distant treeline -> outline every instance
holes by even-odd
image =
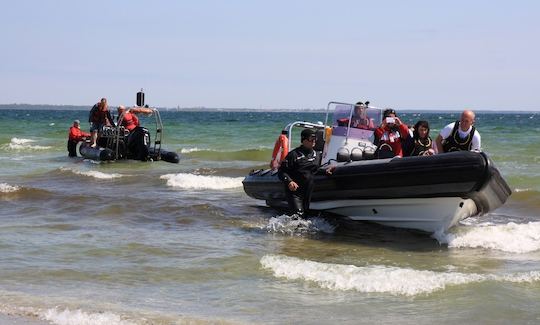
[[[0,110],[3,109],[29,110],[89,110],[92,106],[87,106],[65,105],[54,105],[32,104],[0,104]]]

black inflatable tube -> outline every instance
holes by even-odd
[[[157,151],[152,148],[150,148],[149,153],[150,157],[155,160],[161,160],[172,163],[179,163],[180,159],[180,155],[175,152],[162,149],[158,151]]]
[[[114,152],[111,150],[107,148],[97,147],[92,148],[89,144],[85,143],[84,143],[80,145],[79,151],[80,155],[85,158],[97,161],[109,161],[114,160]]]

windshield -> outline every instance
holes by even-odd
[[[333,134],[336,135],[347,136],[347,130],[349,130],[348,134],[350,138],[364,139],[368,139],[373,135],[373,131],[379,126],[382,120],[382,113],[380,109],[362,106],[358,106],[350,104],[337,104],[335,106],[332,123],[333,129]]]

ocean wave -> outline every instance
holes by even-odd
[[[490,224],[462,229],[457,233],[440,234],[436,234],[435,237],[441,244],[448,244],[448,248],[481,248],[497,250],[513,253],[526,253],[540,250],[540,222],[532,222],[521,224],[510,222],[511,223],[500,225],[494,225]]]
[[[136,323],[128,320],[122,319],[122,317],[116,314],[109,312],[90,313],[79,310],[73,310],[66,309],[62,310],[58,308],[52,308],[39,313],[41,319],[60,325],[79,324],[84,325],[88,324],[97,325],[103,324],[104,325],[135,325]]]
[[[46,150],[52,148],[51,146],[47,146],[33,145],[37,141],[35,140],[22,138],[18,138],[14,137],[15,138],[12,138],[9,144],[2,146],[6,149],[13,150]]]
[[[316,217],[308,219],[296,219],[286,215],[282,215],[270,218],[267,225],[262,228],[269,232],[290,235],[309,233],[316,233],[320,232],[327,233],[334,233],[335,227],[322,218]]]
[[[168,174],[160,176],[160,179],[167,179],[167,185],[173,187],[187,189],[195,189],[199,190],[206,189],[218,190],[223,189],[230,189],[242,187],[242,183],[243,177],[237,177],[207,176],[190,174],[182,173],[177,174]]]
[[[312,282],[325,289],[345,291],[353,290],[366,293],[386,293],[394,295],[416,296],[422,294],[427,294],[443,290],[448,286],[453,286],[477,282],[492,281],[503,281],[517,283],[528,283],[540,281],[540,272],[535,271],[505,275],[486,275],[473,273],[441,272],[377,265],[373,265],[362,267],[351,265],[324,263],[317,262],[279,255],[266,255],[261,258],[260,263],[264,268],[272,271],[276,277],[292,280],[300,280]]]
[[[184,154],[193,152],[205,150],[206,149],[202,149],[195,147],[191,148],[182,148],[180,151],[180,153]]]
[[[6,183],[0,183],[0,193],[11,193],[16,192],[20,190],[20,187],[16,186],[13,186]]]
[[[515,188],[513,191],[517,193],[526,192],[533,191],[532,189],[528,188]]]
[[[83,171],[69,168],[61,167],[60,170],[64,171],[68,171],[73,173],[77,175],[92,177],[98,179],[113,179],[123,177],[123,175],[122,174],[114,173],[110,174],[97,171]]]

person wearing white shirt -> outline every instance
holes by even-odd
[[[437,149],[439,153],[464,150],[465,151],[481,151],[481,136],[474,126],[475,118],[474,112],[470,110],[465,110],[461,115],[460,120],[449,124],[442,129],[436,140]]]

